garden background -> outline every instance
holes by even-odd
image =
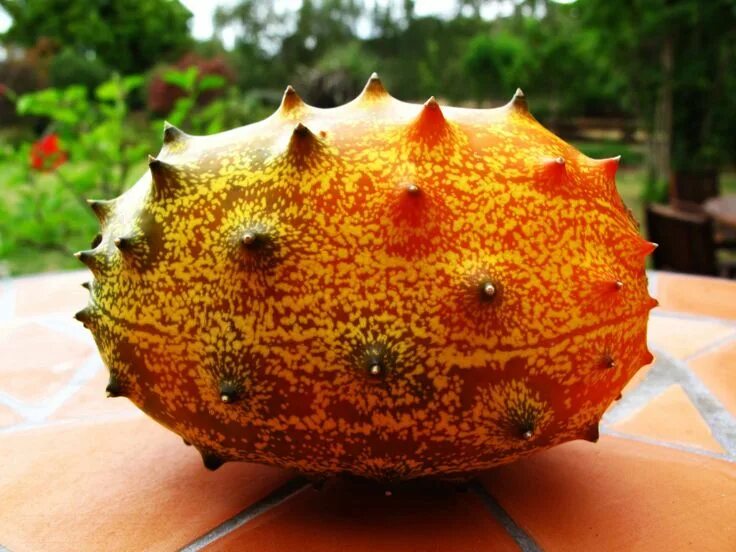
[[[506,103],[518,85],[525,90],[534,116],[591,157],[623,156],[618,178],[619,191],[640,221],[646,202],[665,200],[671,174],[718,173],[722,191],[736,191],[736,0],[565,0],[460,0],[441,2],[414,0],[237,0],[215,2],[211,39],[194,39],[190,7],[197,3],[172,0],[0,0],[0,14],[7,24],[0,38],[0,275],[78,267],[71,253],[87,247],[98,226],[85,198],[111,198],[122,192],[146,170],[147,154],[158,152],[165,119],[191,134],[213,133],[262,119],[276,108],[285,85],[291,83],[308,103],[321,107],[336,106],[356,96],[373,70],[378,72],[391,94],[404,101],[423,101],[433,94],[443,103],[488,108]]]

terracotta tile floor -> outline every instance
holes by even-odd
[[[596,444],[576,441],[485,473],[464,492],[430,481],[397,486],[388,497],[381,486],[336,479],[319,491],[289,473],[259,465],[228,464],[214,473],[205,470],[196,451],[183,445],[178,437],[146,418],[127,401],[104,399],[106,376],[89,334],[70,316],[88,300],[79,283],[88,278],[83,271],[2,281],[0,290],[0,551],[173,550],[334,551],[421,550],[456,551],[537,550],[554,551],[661,550],[736,551],[736,282],[654,273],[650,277],[652,292],[661,302],[651,317],[650,346],[657,360],[638,374],[603,420],[601,440]]]

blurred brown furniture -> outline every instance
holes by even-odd
[[[703,203],[703,210],[709,215],[719,224],[736,230],[736,194],[727,195],[710,198]]]
[[[647,226],[650,240],[660,245],[653,253],[653,261],[656,269],[707,275],[718,275],[712,220],[704,212],[690,212],[671,205],[651,204],[646,209]]]
[[[698,204],[702,204],[708,199],[719,195],[719,175],[717,170],[706,170],[702,171],[674,171],[670,177],[669,188],[669,195],[672,202],[679,201],[690,202]]]
[[[714,240],[716,249],[731,250],[736,251],[736,195],[729,195],[725,196],[719,196],[708,199],[702,205],[694,202],[679,200],[673,197],[670,201],[670,205],[679,211],[683,211],[688,213],[705,215],[712,219],[713,223]]]

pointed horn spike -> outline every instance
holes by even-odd
[[[646,241],[648,240],[642,240],[641,244],[640,244],[638,253],[643,256],[647,256],[654,252],[657,249],[658,245],[657,243]]]
[[[410,125],[409,132],[409,139],[422,141],[426,143],[433,144],[441,140],[449,131],[449,126],[437,100],[432,96],[424,103],[418,116]]]
[[[97,252],[96,250],[83,250],[75,253],[74,256],[94,273],[98,271],[103,265],[102,258],[102,254]]]
[[[319,139],[312,133],[310,129],[300,122],[295,125],[288,146],[288,152],[293,158],[303,160],[319,146]]]
[[[89,307],[85,307],[85,308],[79,311],[74,314],[74,319],[82,323],[85,328],[88,328],[92,321],[92,313]]]
[[[565,159],[559,156],[557,157],[547,157],[542,159],[541,164],[541,170],[542,176],[555,186],[563,186],[567,177],[567,168]]]
[[[369,78],[361,93],[357,99],[361,101],[366,100],[378,100],[390,97],[381,80],[377,73],[373,72]]]
[[[621,155],[610,158],[597,160],[597,163],[608,181],[614,179],[620,165]]]
[[[100,223],[103,224],[106,222],[112,212],[113,208],[113,200],[98,200],[88,199],[87,202],[91,209],[94,213]]]
[[[528,106],[526,97],[524,93],[521,88],[517,88],[511,100],[507,105],[511,110],[521,113],[528,113]]]
[[[435,98],[434,96],[430,96],[430,98],[423,104],[425,108],[433,109],[437,109],[440,110],[440,108],[439,104]]]
[[[313,133],[303,123],[299,122],[295,126],[293,130],[293,135],[296,136],[302,137],[302,138],[311,136],[314,137]]]
[[[166,121],[164,123],[163,139],[163,143],[167,145],[177,143],[182,143],[191,137],[182,131],[178,128]]]
[[[178,171],[177,167],[158,158],[153,156],[149,155],[148,160],[149,167],[154,175],[160,173],[170,175],[175,175]]]
[[[292,85],[288,85],[284,91],[278,112],[284,115],[292,114],[298,111],[306,105],[293,87]]]
[[[149,167],[152,177],[153,184],[157,195],[161,197],[165,197],[175,195],[176,190],[180,189],[178,169],[174,166],[155,157],[149,155],[148,161]]]

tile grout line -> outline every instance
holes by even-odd
[[[469,487],[480,499],[491,513],[494,518],[498,521],[509,535],[516,543],[522,552],[542,552],[542,550],[530,535],[520,527],[498,502],[485,488],[479,481],[476,481]]]
[[[627,433],[618,431],[605,426],[601,426],[600,433],[608,436],[649,444],[660,447],[668,448],[700,456],[704,456],[715,459],[732,463],[735,459],[727,454],[721,454],[707,450],[694,447],[682,444],[659,440],[644,436]]]
[[[604,414],[603,425],[610,426],[619,423],[638,412],[673,384],[680,385],[695,408],[708,426],[713,437],[725,449],[727,458],[732,461],[736,455],[736,422],[733,417],[710,391],[708,387],[699,380],[686,363],[677,359],[658,347],[650,345],[656,359],[655,363],[640,383]]]
[[[21,416],[25,422],[44,422],[70,398],[84,386],[103,367],[102,362],[95,352],[87,357],[85,361],[79,365],[71,377],[61,389],[52,395],[43,399],[42,404],[32,404],[18,399],[7,393],[0,390],[0,404],[7,406]]]
[[[736,456],[736,420],[711,392],[709,388],[692,372],[686,363],[675,358],[663,351],[655,349],[655,355],[660,356],[673,366],[678,372],[675,378],[682,387],[688,397],[708,425],[714,437],[728,453],[730,457]]]
[[[690,361],[712,352],[726,345],[732,341],[736,342],[736,332],[732,332],[722,337],[710,344],[689,355],[683,359],[686,363]]]
[[[214,542],[246,524],[259,516],[300,493],[309,487],[309,482],[300,476],[288,481],[258,501],[252,504],[231,518],[223,522],[207,533],[181,548],[179,552],[196,552],[203,549]]]
[[[602,420],[604,424],[609,425],[618,423],[638,412],[669,387],[680,381],[673,378],[673,367],[664,358],[656,357],[655,361],[638,385],[622,396],[621,400],[613,404],[605,413]],[[654,348],[650,343],[649,348]]]

